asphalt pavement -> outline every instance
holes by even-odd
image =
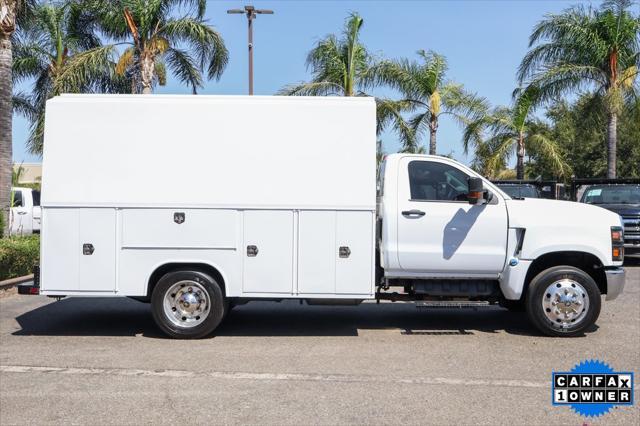
[[[600,359],[618,370],[640,372],[640,261],[629,268],[624,294],[615,301],[605,302],[598,324],[583,336],[569,339],[543,337],[530,326],[524,314],[511,313],[496,307],[467,310],[418,309],[409,303],[364,304],[357,307],[326,307],[301,305],[296,302],[256,302],[234,308],[214,337],[192,342],[166,339],[153,323],[148,305],[128,299],[69,298],[58,301],[41,296],[6,295],[0,299],[0,424],[324,424],[609,424],[640,425],[639,385],[634,390],[636,404],[632,407],[618,407],[602,417],[585,419],[566,407],[551,406],[551,371],[567,371],[584,359]]]

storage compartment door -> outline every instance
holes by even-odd
[[[341,211],[336,214],[336,252],[338,256],[336,266],[336,294],[373,294],[374,229],[373,224],[374,212]]]
[[[298,263],[298,293],[303,294],[335,294],[335,283],[336,261],[338,257],[335,238],[336,226],[336,211],[299,211]]]
[[[79,239],[76,252],[79,257],[79,282],[78,291],[115,291],[115,248],[116,222],[114,209],[79,209]]]
[[[79,291],[78,270],[78,264],[82,249],[78,246],[79,216],[79,209],[57,208],[44,208],[43,213],[43,227],[41,235],[41,291]]]
[[[48,208],[43,211],[44,220],[42,234],[41,286],[43,291],[70,292],[110,292],[115,291],[115,260],[116,222],[115,209],[68,209]]]
[[[294,224],[292,211],[252,211],[244,211],[244,244],[242,248],[243,264],[243,293],[293,293],[293,248]]]

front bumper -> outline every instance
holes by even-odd
[[[606,269],[605,271],[607,282],[607,291],[606,300],[608,301],[616,299],[620,293],[622,293],[624,286],[626,273],[623,267],[617,267],[616,268]]]

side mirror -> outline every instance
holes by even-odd
[[[484,188],[482,179],[477,177],[468,177],[468,186],[469,190],[468,195],[468,200],[469,204],[476,205],[480,205],[485,203],[484,193],[487,192]]]

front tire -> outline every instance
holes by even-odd
[[[227,309],[227,303],[220,285],[211,276],[199,271],[185,271],[169,272],[160,279],[154,288],[151,300],[152,315],[159,328],[170,337],[185,339],[195,339],[204,337],[212,333],[223,319]]]
[[[583,271],[574,267],[565,265],[550,268],[543,271],[533,278],[529,286],[525,303],[529,320],[543,333],[549,336],[564,337],[571,337],[581,334],[595,323],[601,310],[601,293],[593,278]]]

